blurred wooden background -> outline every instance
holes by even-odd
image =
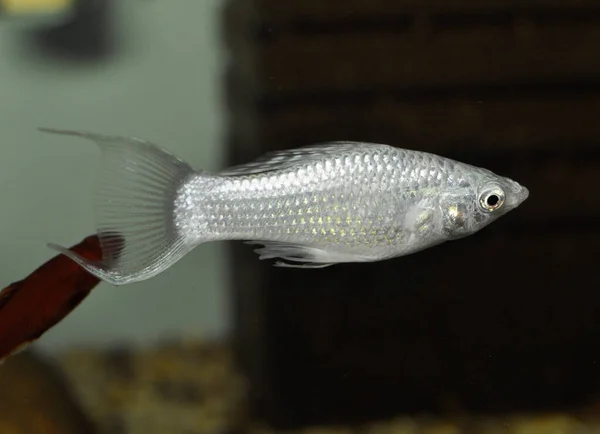
[[[484,167],[522,182],[532,192],[526,204],[477,235],[404,258],[373,264],[341,265],[321,270],[281,270],[259,260],[249,246],[234,244],[236,343],[239,364],[250,379],[254,414],[277,426],[290,427],[318,423],[362,421],[408,412],[496,412],[574,408],[592,403],[600,396],[600,286],[595,271],[600,251],[600,206],[597,198],[600,185],[600,5],[596,1],[488,0],[348,0],[344,2],[313,0],[230,0],[224,14],[224,36],[232,56],[226,80],[229,102],[231,163],[245,162],[269,150],[332,140],[364,140],[429,151]]]

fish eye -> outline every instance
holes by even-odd
[[[488,196],[486,200],[486,204],[490,207],[496,206],[500,199],[499,198],[497,195],[492,194]]]
[[[491,212],[496,210],[503,206],[505,197],[504,192],[500,187],[495,187],[490,189],[486,189],[481,195],[479,201],[481,208],[486,211]]]

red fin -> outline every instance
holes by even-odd
[[[99,283],[99,279],[89,273],[64,255],[57,255],[41,266],[23,280],[13,283],[0,292],[0,361],[37,339],[50,328],[59,322],[75,308],[90,292]],[[69,249],[90,260],[100,260],[102,256],[100,244],[98,237],[94,235],[88,237]]]

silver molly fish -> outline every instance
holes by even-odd
[[[388,145],[359,142],[333,142],[268,153],[256,160],[215,173],[195,169],[166,150],[141,139],[53,129],[40,129],[47,132],[79,136],[94,141],[102,149],[102,163],[95,197],[97,229],[103,253],[102,261],[90,261],[63,247],[53,244],[47,245],[62,253],[99,278],[113,285],[120,285],[146,280],[166,270],[198,245],[211,241],[240,240],[264,246],[256,250],[261,259],[279,258],[276,266],[317,268],[339,263],[373,262],[410,254],[445,242],[473,234],[521,204],[530,195],[527,188],[512,180],[495,174],[488,170],[429,153],[396,148]]]

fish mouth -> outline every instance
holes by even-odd
[[[525,187],[514,181],[511,181],[510,186],[511,184],[511,192],[510,199],[508,204],[510,208],[514,208],[518,206],[526,200],[529,196],[529,190]]]
[[[529,191],[526,187],[522,186],[521,187],[521,191],[519,194],[519,203],[521,203],[525,201],[529,196]]]

